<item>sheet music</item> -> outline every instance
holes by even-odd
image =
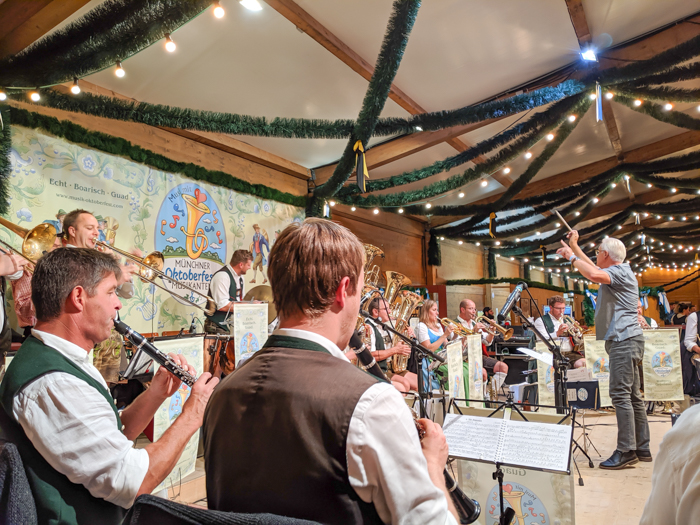
[[[474,416],[459,416],[455,414],[447,414],[443,426],[443,431],[447,439],[450,456],[466,459],[472,459],[489,462],[496,462],[497,446],[503,423],[503,419],[496,419]]]
[[[525,467],[567,472],[569,467],[569,454],[572,432],[572,427],[568,425],[557,425],[553,424],[510,420],[506,426],[500,452],[500,462],[504,464]]]
[[[571,425],[559,425],[544,423],[497,419],[475,416],[448,414],[445,419],[443,430],[448,442],[450,456],[454,457],[521,467],[564,472],[568,472],[572,430]]]

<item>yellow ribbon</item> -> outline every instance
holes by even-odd
[[[489,218],[489,235],[493,238],[495,238],[495,236],[492,230],[493,224],[494,219],[496,218],[496,214],[495,212],[491,212]]]
[[[540,245],[539,248],[541,250],[542,256],[542,261],[544,262],[546,258],[546,254],[545,245]]]
[[[361,140],[357,140],[353,147],[353,151],[355,152],[356,156],[356,160],[355,169],[357,173],[358,177],[358,184],[364,194],[365,191],[365,178],[369,180],[369,176],[366,162],[365,151]],[[360,161],[362,165],[362,169],[363,177],[360,176],[359,171],[359,165]]]

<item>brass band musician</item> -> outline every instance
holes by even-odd
[[[652,318],[644,315],[644,309],[641,300],[639,300],[637,310],[638,314],[638,318],[640,326],[644,329],[654,329],[658,328],[657,322]]]
[[[543,334],[547,333],[559,346],[563,356],[569,358],[571,368],[578,368],[585,367],[586,363],[584,357],[575,345],[581,342],[574,338],[570,332],[570,326],[564,322],[563,318],[566,306],[564,298],[558,294],[548,299],[548,304],[551,310],[535,321],[535,326],[539,332]]]
[[[493,343],[495,335],[489,332],[484,324],[476,321],[477,313],[475,302],[465,298],[460,302],[459,309],[460,313],[456,321],[469,330],[480,332],[483,344],[488,347]],[[488,374],[494,375],[498,373],[502,373],[506,375],[499,376],[504,380],[508,372],[508,365],[505,363],[489,356],[483,355],[483,379],[485,383],[488,378]]]
[[[244,294],[244,276],[251,267],[253,256],[249,250],[236,250],[232,255],[230,263],[214,273],[210,282],[208,295],[214,299],[217,310],[212,316],[207,316],[204,327],[207,333],[215,333],[230,334],[230,328],[223,322],[232,314],[236,302],[242,301]]]

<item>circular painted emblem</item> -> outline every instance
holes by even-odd
[[[251,332],[247,332],[242,336],[239,347],[241,356],[251,353],[256,353],[259,349],[259,343],[257,337]]]
[[[529,524],[534,523],[538,525],[550,525],[547,511],[543,503],[532,490],[525,486],[512,481],[503,484],[505,506],[514,508],[517,523],[522,524]],[[488,512],[487,523],[493,522],[498,523],[498,518],[500,513],[498,485],[495,485],[489,493],[489,500],[486,506]]]
[[[586,401],[588,398],[588,391],[584,388],[579,388],[577,392],[577,394],[578,400],[582,401]]]
[[[671,373],[673,366],[671,355],[662,351],[660,351],[652,355],[651,364],[652,369],[657,376],[664,377]]]
[[[593,369],[593,375],[600,380],[607,380],[609,377],[609,363],[607,357],[600,357],[594,362]]]
[[[226,236],[218,206],[214,200],[205,189],[193,183],[185,183],[173,188],[165,195],[157,216],[155,235],[155,249],[164,255],[164,271],[168,276],[206,296],[212,275],[225,265],[226,253]],[[170,290],[175,298],[183,297],[198,304],[204,304],[205,298],[164,278],[163,285]]]

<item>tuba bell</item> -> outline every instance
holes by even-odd
[[[392,307],[396,321],[395,328],[400,333],[405,334],[410,326],[409,321],[415,309],[422,304],[423,299],[419,294],[404,290],[399,292]],[[391,364],[393,372],[398,374],[404,372],[407,367],[409,356],[395,354],[391,358]],[[396,346],[401,340],[398,335],[394,335],[392,339],[392,346]]]
[[[384,296],[388,304],[393,305],[400,291],[404,286],[408,286],[412,283],[411,279],[400,273],[391,271],[385,272],[387,285]]]

